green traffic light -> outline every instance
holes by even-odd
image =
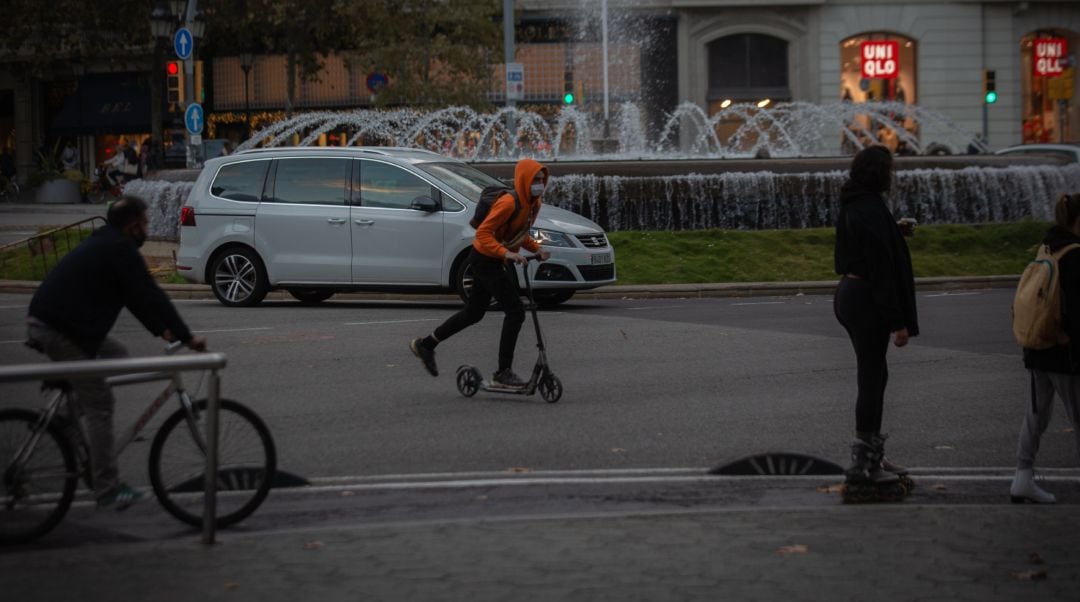
[[[996,91],[988,91],[985,96],[985,104],[991,104],[995,103],[997,99],[997,95]]]
[[[571,93],[566,93],[563,99],[565,104],[573,104],[575,99],[573,94]]]

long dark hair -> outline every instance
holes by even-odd
[[[125,195],[110,206],[107,212],[106,219],[109,224],[118,227],[122,228],[132,221],[140,218],[147,212],[148,207],[145,201],[138,197],[129,195]]]
[[[849,175],[849,181],[853,188],[872,192],[883,193],[890,190],[892,181],[893,159],[892,153],[885,147],[880,145],[874,145],[863,149],[856,154],[852,162]]]
[[[1058,226],[1067,230],[1071,230],[1077,219],[1080,218],[1080,193],[1074,194],[1063,194],[1056,203],[1054,209],[1055,221]]]

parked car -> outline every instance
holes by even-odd
[[[475,233],[469,222],[482,189],[501,182],[462,162],[424,150],[381,147],[288,147],[250,150],[207,161],[181,211],[181,239],[177,257],[177,272],[190,282],[209,283],[219,301],[228,306],[250,306],[259,303],[271,289],[284,289],[303,302],[318,303],[341,291],[361,290],[401,292],[455,291],[465,300],[471,289],[472,275],[465,261]],[[614,251],[601,227],[578,214],[544,204],[531,234],[552,254],[549,261],[528,263],[537,302],[550,307],[566,301],[576,292],[616,282]]]
[[[1014,155],[1018,154],[1027,155],[1039,154],[1059,156],[1067,158],[1069,162],[1076,163],[1080,163],[1080,143],[1068,143],[1056,144],[1038,143],[1036,144],[1026,144],[1009,147],[996,151],[996,155]]]

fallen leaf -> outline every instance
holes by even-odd
[[[1063,429],[1064,434],[1065,433],[1070,433],[1074,432],[1074,429],[1071,427],[1067,427]]]
[[[303,544],[303,549],[308,550],[315,550],[322,549],[324,546],[323,542],[319,541],[311,541]]]
[[[621,329],[619,329],[620,334],[621,334],[624,339],[628,339],[628,337],[626,333]]]
[[[1038,552],[1031,552],[1029,555],[1029,562],[1032,564],[1043,564],[1044,562],[1041,556]]]
[[[625,453],[627,450],[623,448],[613,448],[612,447],[611,452],[616,453]]]
[[[526,467],[512,467],[507,470],[512,473],[531,473],[533,469]]]
[[[938,491],[945,491],[947,487],[943,484],[938,483],[940,484],[937,484],[931,485],[930,489]]]
[[[355,495],[355,492],[351,491],[343,491],[339,493],[340,497],[350,497]]]
[[[936,450],[952,450],[956,449],[952,446],[946,445],[941,445],[933,447]]]
[[[1046,580],[1048,576],[1046,570],[1039,570],[1037,571],[1030,571],[1019,573],[1013,573],[1013,575],[1017,580],[1024,581]]]
[[[485,501],[489,498],[488,497],[487,495],[478,495],[480,496],[476,496],[474,499],[478,501]]]
[[[844,490],[844,483],[832,484],[834,485],[821,486],[817,487],[817,492],[828,493],[842,493]]]
[[[233,582],[224,582],[223,586],[225,590],[235,590],[235,589],[239,588],[239,583]]]
[[[800,555],[804,555],[808,553],[808,546],[801,544],[793,544],[795,545],[786,546],[779,548],[776,553],[780,556]]]

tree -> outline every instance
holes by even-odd
[[[497,18],[502,14],[498,0],[366,0],[362,2],[343,3],[341,10],[353,28],[352,51],[348,55],[351,68],[385,73],[391,84],[376,95],[378,105],[442,106],[460,104],[478,107],[487,103],[485,96],[492,79],[491,64],[501,62],[502,34]]]
[[[153,43],[148,20],[153,5],[149,0],[112,0],[108,2],[80,0],[3,0],[0,9],[5,25],[3,34],[0,38],[0,62],[19,63],[27,68],[21,71],[28,74],[40,74],[55,66],[73,62],[87,62],[91,60],[110,59],[118,61],[143,59],[144,52]]]

